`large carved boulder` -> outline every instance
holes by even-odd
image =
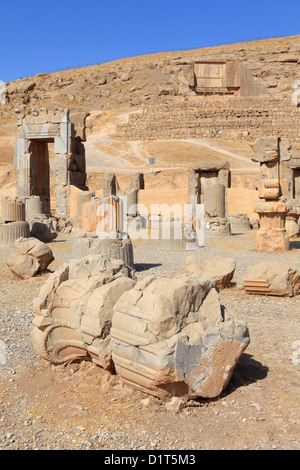
[[[214,281],[218,288],[225,288],[231,281],[234,275],[236,264],[235,260],[231,258],[226,258],[214,256],[203,259],[203,258],[195,256],[187,256],[184,268],[184,273],[191,275],[196,275],[204,277]]]
[[[13,274],[22,279],[28,279],[44,272],[52,261],[54,260],[53,252],[46,244],[33,237],[31,238],[26,238],[20,237],[15,242],[13,248],[13,253],[7,262],[7,265]]]
[[[112,355],[116,370],[126,383],[147,393],[163,399],[172,396],[182,396],[191,398],[204,397],[210,398],[217,397],[227,385],[240,356],[249,344],[249,334],[246,326],[233,318],[220,304],[217,289],[212,281],[193,276],[185,275],[173,278],[149,276],[138,282],[133,289],[124,293],[115,305],[111,331],[111,341]]]
[[[239,285],[243,287],[247,293],[252,294],[271,295],[275,296],[292,297],[300,294],[300,271],[298,271],[293,267],[280,263],[257,263],[249,267],[241,282],[239,280]]]
[[[134,281],[128,277],[128,269],[121,260],[112,260],[105,255],[91,255],[79,260],[73,260],[63,265],[54,273],[50,277],[40,291],[39,295],[34,301],[34,311],[36,316],[33,322],[35,326],[32,332],[32,342],[37,353],[44,359],[49,361],[53,364],[62,364],[66,362],[88,359],[108,370],[113,369],[110,346],[110,331],[113,307],[122,294],[133,287]]]

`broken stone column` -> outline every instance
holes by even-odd
[[[288,251],[290,247],[289,239],[286,230],[286,216],[288,211],[288,207],[285,201],[279,199],[275,200],[269,200],[270,193],[275,194],[275,188],[269,188],[268,179],[265,184],[267,184],[266,193],[260,193],[267,195],[266,201],[261,201],[256,204],[255,211],[258,213],[260,226],[256,236],[256,242],[257,250],[267,252]]]
[[[0,227],[0,246],[8,246],[13,245],[16,240],[21,237],[28,238],[30,235],[30,228],[28,223],[25,219],[25,204],[23,200],[19,198],[5,197],[1,201],[1,207],[2,213]]]
[[[5,247],[13,245],[16,240],[21,237],[24,238],[30,238],[30,229],[28,221],[20,221],[18,222],[13,222],[5,224],[6,223],[0,223],[0,246]]]
[[[26,219],[25,208],[25,204],[24,200],[7,196],[2,198],[1,203],[2,208],[1,215],[1,220],[6,223],[15,222],[25,221]]]
[[[205,213],[210,217],[216,217],[225,218],[225,198],[226,200],[225,186],[220,184],[214,184],[210,185],[207,185],[205,195]]]
[[[72,260],[68,263],[63,264],[58,270],[51,275],[40,291],[38,296],[34,301],[34,328],[31,335],[33,346],[38,355],[55,365],[66,363],[70,361],[91,360],[100,366],[108,370],[113,370],[114,366],[112,361],[110,343],[110,331],[114,305],[123,293],[133,287],[134,281],[127,277],[127,270],[123,262],[119,260],[112,260],[104,255],[92,255],[79,260]]]
[[[134,263],[133,246],[130,238],[118,239],[101,239],[94,233],[79,232],[74,240],[74,257],[79,258],[85,257],[89,255],[105,255],[112,259],[118,259],[123,261],[128,268],[128,277],[134,277]]]
[[[288,144],[285,143],[281,148],[281,139],[278,137],[265,137],[259,139],[254,143],[253,147],[255,154],[253,161],[260,161],[261,179],[258,188],[258,194],[261,201],[258,202],[255,209],[259,216],[260,227],[256,236],[256,240],[257,250],[267,252],[286,251],[290,249],[289,239],[286,230],[286,217],[288,210],[288,206],[284,199],[280,198],[282,194],[280,182],[281,161],[283,157],[282,149]]]
[[[28,216],[31,217],[37,217],[42,218],[40,217],[46,218],[46,216],[43,211],[42,206],[41,200],[39,196],[31,196],[29,199],[29,212]]]
[[[217,289],[212,281],[195,276],[161,277],[149,276],[138,282],[131,290],[123,294],[115,305],[110,334],[111,340],[112,357],[117,372],[126,383],[144,392],[162,399],[174,396],[182,396],[195,399],[199,397],[212,398],[217,397],[226,387],[241,354],[247,347],[250,341],[248,329],[244,324],[239,322],[220,305]]]
[[[300,294],[300,271],[291,266],[280,263],[258,263],[248,267],[247,273],[242,277],[241,284],[247,293],[258,295],[270,295],[275,296],[292,297]]]

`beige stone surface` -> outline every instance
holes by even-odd
[[[210,257],[204,259],[198,256],[187,256],[183,272],[190,275],[194,275],[203,277],[211,280],[215,283],[218,288],[225,288],[229,284],[233,277],[235,271],[236,265],[235,260],[231,258],[215,257]]]
[[[291,297],[300,294],[300,272],[292,267],[282,263],[259,263],[249,267],[247,272],[243,279],[244,288],[247,293],[280,296],[287,296]]]
[[[54,273],[50,277],[40,291],[39,295],[34,301],[34,311],[36,315],[34,322],[34,328],[31,335],[34,348],[42,358],[54,364],[62,364],[72,360],[89,359],[106,369],[113,370],[113,365],[111,356],[109,336],[114,305],[122,294],[133,287],[134,281],[127,277],[127,270],[124,271],[124,263],[119,260],[112,260],[104,255],[91,255],[79,260],[72,260],[68,263],[64,264]]]
[[[7,265],[14,275],[23,279],[27,279],[35,276],[38,274],[43,273],[54,259],[52,251],[46,244],[32,237],[33,238],[20,238],[15,241],[13,255],[7,260]]]
[[[111,341],[112,355],[116,370],[126,383],[147,393],[161,398],[175,396],[215,398],[228,384],[238,359],[249,343],[249,334],[246,326],[233,319],[220,304],[217,291],[212,281],[186,275],[173,278],[149,276],[138,282],[134,288],[122,295],[114,308],[111,333]]]
[[[257,214],[254,210],[255,205],[259,200],[257,191],[248,189],[238,188],[233,187],[226,190],[227,198],[227,210],[228,214],[242,213],[246,213],[250,219],[257,218]],[[259,174],[256,178],[258,179]]]

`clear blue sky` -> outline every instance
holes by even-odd
[[[2,0],[0,8],[1,23],[0,28],[0,80],[8,81],[41,73],[55,71],[65,68],[89,65],[106,62],[120,58],[135,56],[158,52],[186,50],[230,43],[300,34],[300,0],[229,0],[193,0],[126,0],[49,0]]]

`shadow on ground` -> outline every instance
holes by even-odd
[[[243,353],[235,368],[231,379],[228,386],[224,392],[226,395],[230,395],[234,391],[240,387],[249,385],[258,381],[260,381],[266,378],[268,373],[268,367],[264,366],[260,362],[255,360],[252,355],[247,354]]]
[[[149,270],[156,267],[162,266],[162,264],[160,263],[139,263],[135,264],[135,269],[137,272],[141,272]]]

